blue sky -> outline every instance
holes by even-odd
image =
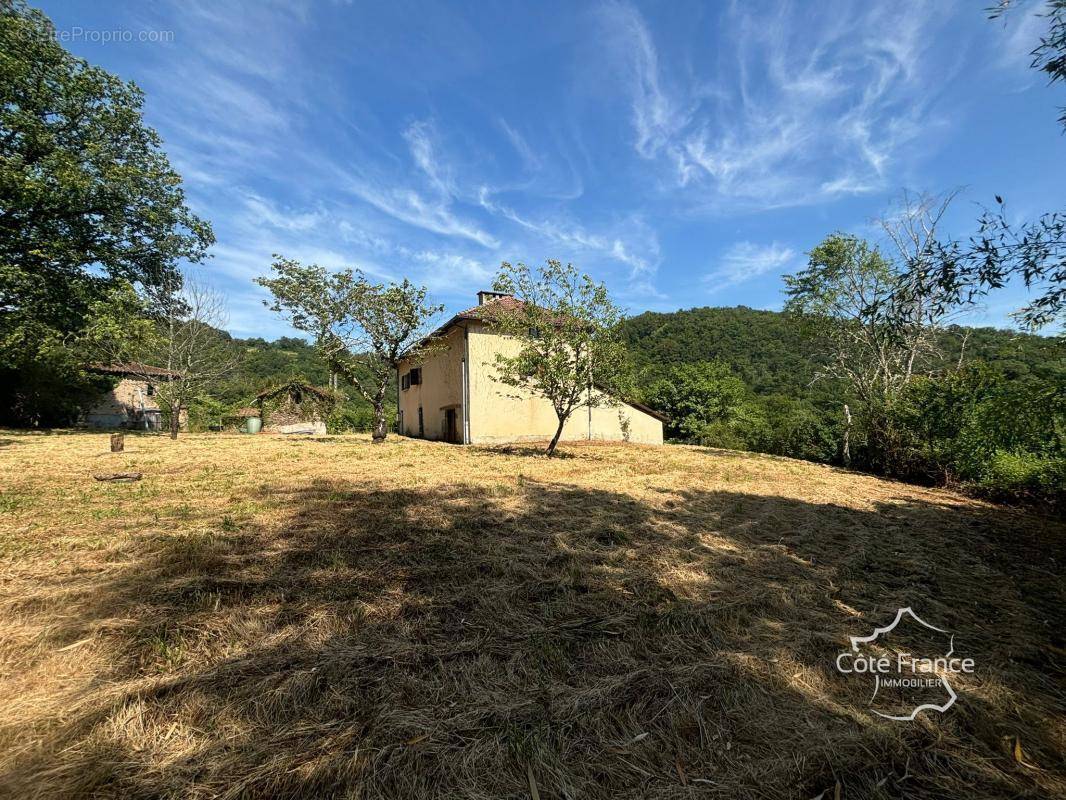
[[[450,311],[471,305],[502,260],[567,259],[606,283],[632,313],[719,304],[780,308],[782,274],[802,267],[806,252],[834,229],[877,237],[870,220],[889,211],[903,189],[934,192],[963,187],[948,221],[951,232],[968,233],[979,208],[1000,193],[1017,220],[1062,206],[1066,142],[1055,119],[1066,97],[1027,65],[1040,30],[1036,2],[998,22],[987,21],[980,2],[928,2],[388,3],[42,3],[73,52],[137,83],[147,92],[146,120],[160,132],[195,212],[212,221],[218,241],[199,274],[228,293],[233,333],[273,337],[290,331],[265,308],[253,278],[268,271],[272,252],[331,267],[354,266],[382,279],[406,276],[425,284]],[[969,319],[1000,326],[1025,295],[1008,288]]]

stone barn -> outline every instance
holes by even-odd
[[[302,379],[293,379],[285,383],[262,391],[255,397],[255,405],[259,410],[265,432],[292,434],[323,434],[327,432],[326,421],[339,399],[333,390],[316,386]]]
[[[114,388],[95,400],[82,416],[81,424],[91,428],[119,429],[162,430],[164,425],[163,413],[158,402],[157,391],[160,386],[181,378],[177,373],[163,368],[135,362],[127,363],[93,364],[88,367],[89,371],[114,377],[118,381]],[[179,424],[182,430],[187,428],[188,417],[186,409],[182,409],[179,416]]]

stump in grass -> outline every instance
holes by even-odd
[[[124,448],[124,434],[121,433],[111,434],[110,441],[110,448],[111,452],[122,452]]]

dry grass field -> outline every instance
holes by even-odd
[[[0,440],[0,797],[348,798],[910,798],[1066,796],[1063,523],[955,496],[796,461],[687,447],[563,446],[561,459],[545,460],[531,448],[478,449],[399,439],[375,447],[364,437],[293,439],[212,435],[128,436],[126,453],[111,455],[104,434],[4,434]],[[958,703],[944,714],[924,712],[913,722],[893,722],[870,713],[868,684],[835,671],[835,654],[906,606],[954,634],[956,650],[976,660],[976,672],[957,679]],[[127,484],[97,482],[94,472],[142,471],[144,480]]]

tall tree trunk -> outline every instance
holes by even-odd
[[[383,402],[379,401],[374,403],[375,422],[372,435],[374,444],[379,444],[385,441],[387,433],[387,425],[385,411]]]
[[[556,448],[561,437],[566,420],[566,416],[560,416],[559,419],[557,429],[547,448],[546,455],[551,458]]]
[[[180,424],[180,413],[181,407],[179,403],[171,406],[170,425],[170,438],[174,440],[178,439],[178,435]]]

